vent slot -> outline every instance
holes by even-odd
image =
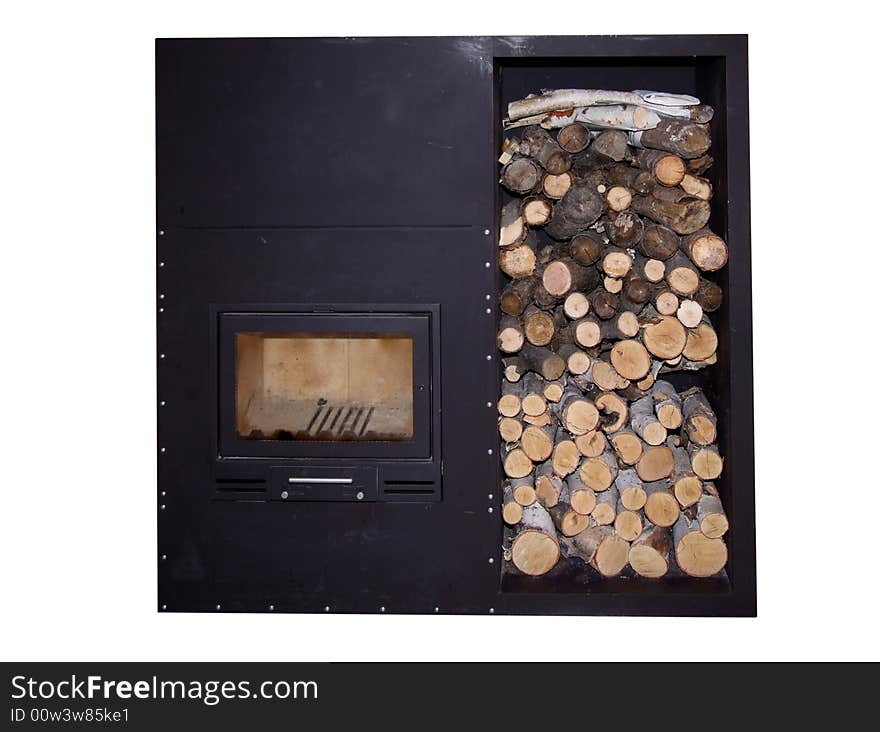
[[[240,479],[218,478],[216,481],[216,491],[223,493],[258,493],[267,491],[267,485],[265,481],[250,479]]]
[[[388,480],[383,482],[383,494],[389,496],[432,496],[436,493],[437,485],[436,481],[426,480]]]

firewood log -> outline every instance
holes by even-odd
[[[678,186],[683,180],[686,173],[686,167],[684,161],[678,156],[674,154],[656,150],[640,150],[636,155],[636,163],[641,167],[650,172],[661,185],[668,186]]]
[[[642,534],[643,524],[641,516],[638,512],[626,509],[622,502],[618,499],[614,523],[614,527],[616,534],[629,543],[637,538]]]
[[[503,371],[505,380],[511,383],[515,383],[519,381],[524,373],[524,369],[521,361],[518,356],[502,358]]]
[[[563,427],[574,436],[583,435],[597,427],[599,420],[599,411],[591,401],[584,397],[583,393],[572,383],[566,388],[557,404],[553,405],[552,410]]]
[[[706,272],[716,271],[724,267],[728,260],[728,248],[723,239],[706,228],[700,230],[682,238],[680,248],[700,270]]]
[[[634,262],[633,269],[633,277],[638,278],[642,281],[652,284],[656,284],[664,280],[666,269],[666,265],[663,260],[648,258],[642,255],[637,255]],[[643,299],[637,300],[643,303],[649,301],[651,294],[651,289],[647,287],[647,292]]]
[[[566,384],[564,378],[558,380],[546,382],[544,386],[543,395],[547,401],[555,403],[559,402],[564,392]]]
[[[679,296],[689,296],[696,292],[699,285],[700,278],[697,270],[690,260],[681,253],[677,253],[666,262],[666,273],[665,277],[666,281],[672,290]]]
[[[624,508],[630,511],[639,511],[644,507],[647,497],[642,481],[638,476],[635,470],[629,468],[619,471],[614,484],[617,490],[621,502]]]
[[[622,293],[623,285],[623,279],[621,278],[605,275],[602,281],[602,287],[609,293],[618,295],[618,299],[617,306],[618,310],[622,308],[620,301],[620,294]]]
[[[709,577],[718,573],[726,566],[728,554],[726,545],[722,539],[706,537],[699,529],[699,522],[690,520],[683,513],[673,527],[673,538],[675,549],[676,562],[681,570],[686,574],[693,577]]]
[[[501,417],[498,422],[498,429],[500,437],[507,443],[512,443],[519,440],[523,433],[523,424],[518,420],[511,417]]]
[[[669,316],[676,316],[677,320],[677,313],[680,303],[678,296],[664,283],[662,286],[658,286],[652,294],[652,300],[657,311],[660,315]]]
[[[669,478],[672,472],[674,465],[673,455],[670,449],[665,446],[656,446],[644,449],[642,455],[636,464],[636,470],[640,478],[645,482],[651,482]]]
[[[501,386],[501,396],[498,401],[497,407],[499,412],[502,416],[511,418],[517,416],[521,410],[521,400],[524,393],[522,381],[512,382],[503,379]]]
[[[653,397],[648,395],[630,404],[630,420],[633,431],[650,446],[662,445],[665,441],[667,436],[667,430],[655,415]]]
[[[628,408],[626,402],[616,394],[610,392],[606,392],[598,396],[594,401],[595,404],[600,411],[600,421],[603,431],[608,435],[615,433],[623,428],[627,422],[628,416]]]
[[[550,514],[558,531],[558,533],[566,537],[570,537],[579,533],[588,527],[590,523],[590,519],[589,515],[584,515],[574,510],[571,505],[563,500],[560,500],[553,508],[549,509]]]
[[[720,306],[723,299],[723,291],[717,284],[706,279],[700,278],[698,289],[693,295],[694,300],[699,303],[704,313],[715,312]]]
[[[529,196],[522,202],[521,209],[522,218],[528,227],[540,227],[549,222],[552,214],[552,205],[550,201],[540,196]]]
[[[537,416],[543,414],[547,409],[547,402],[543,395],[545,380],[539,375],[533,371],[527,373],[522,380],[522,390],[521,407],[524,414],[530,416]]]
[[[604,247],[604,243],[599,235],[588,231],[574,237],[571,241],[569,246],[571,257],[581,265],[588,266],[597,262],[601,256]]]
[[[624,186],[630,190],[643,195],[651,192],[656,183],[656,179],[649,171],[624,164],[618,163],[608,167],[608,178],[611,183]]]
[[[616,489],[612,484],[606,491],[596,492],[596,505],[591,513],[593,523],[601,526],[614,524],[617,514],[617,507],[619,499]]]
[[[544,231],[551,237],[558,240],[564,240],[572,238],[585,230],[598,219],[604,208],[604,201],[595,189],[582,185],[574,184],[554,206],[551,221],[544,227]]]
[[[628,274],[632,267],[633,263],[633,259],[626,250],[616,247],[608,247],[603,254],[600,265],[605,274],[611,277],[617,278],[621,278]]]
[[[531,192],[537,187],[541,180],[541,173],[539,168],[533,161],[523,157],[516,157],[503,167],[501,174],[501,181],[503,186],[513,193],[523,195]]]
[[[631,466],[636,464],[642,456],[644,446],[641,439],[631,430],[621,429],[613,434],[610,439],[614,451],[620,463]]]
[[[674,317],[660,314],[653,308],[648,305],[639,317],[642,324],[642,341],[646,348],[653,356],[664,360],[673,359],[681,354],[686,344],[688,335],[686,330],[679,320]]]
[[[552,464],[554,473],[562,479],[577,469],[580,459],[580,454],[574,442],[566,438],[560,430],[556,436],[556,443],[552,455]]]
[[[544,287],[550,294],[560,298],[564,297],[573,291],[580,291],[592,289],[598,284],[598,275],[595,268],[581,265],[572,258],[568,257],[550,262],[545,268],[542,275],[542,283]]]
[[[520,154],[527,156],[536,162],[550,174],[558,175],[569,170],[571,166],[571,156],[562,149],[547,131],[538,126],[531,126],[524,129],[520,141]]]
[[[689,172],[690,173],[696,176],[703,176],[714,164],[714,160],[711,155],[705,155],[685,161]]]
[[[583,292],[572,292],[566,298],[563,304],[564,313],[569,318],[573,320],[577,320],[588,314],[590,305],[589,300]]]
[[[691,361],[704,361],[708,359],[716,353],[718,345],[718,338],[716,333],[708,318],[704,317],[702,322],[696,327],[688,330],[685,344],[682,350],[682,355],[687,359]]]
[[[502,443],[501,448],[501,454],[504,455],[503,468],[506,475],[510,478],[521,478],[530,475],[533,469],[533,463],[521,448],[515,448],[507,450],[506,444]]]
[[[678,519],[680,512],[679,504],[670,489],[666,480],[662,479],[644,483],[644,488],[647,495],[644,511],[646,516],[651,523],[664,528],[671,527]]]
[[[665,528],[656,526],[646,521],[641,535],[633,541],[630,547],[628,560],[630,565],[638,575],[648,578],[658,578],[663,576],[669,571],[669,556],[672,545],[672,538],[669,530]]]
[[[520,206],[518,201],[511,201],[502,208],[500,219],[499,247],[510,247],[522,242],[528,232],[523,218],[520,211]]]
[[[575,438],[575,443],[582,456],[589,457],[597,457],[603,453],[607,446],[607,441],[603,432],[597,428],[589,431],[583,435],[580,435]]]
[[[518,524],[522,518],[523,508],[520,504],[515,501],[513,497],[513,489],[509,482],[505,482],[502,489],[502,517],[505,523],[512,526]]]
[[[711,200],[713,193],[713,189],[711,183],[706,179],[690,173],[686,173],[683,177],[680,186],[688,195],[704,200]]]
[[[534,346],[526,343],[519,353],[519,363],[524,372],[534,372],[549,380],[559,379],[565,368],[565,363],[559,355],[546,348]]]
[[[534,487],[533,475],[530,472],[528,475],[517,478],[512,478],[509,482],[514,500],[523,507],[529,506],[536,501],[536,493]]]
[[[633,212],[627,210],[617,213],[611,212],[608,219],[604,223],[604,230],[611,242],[619,247],[626,248],[634,247],[640,243],[644,233],[644,224],[641,218]]]
[[[597,458],[585,458],[581,464],[579,471],[580,478],[584,485],[597,492],[604,492],[611,487],[618,473],[617,461],[611,451],[607,450]]]
[[[535,271],[537,259],[533,240],[527,236],[520,244],[499,250],[499,266],[502,272],[512,279],[521,279],[531,276]]]
[[[626,133],[618,130],[605,130],[596,136],[588,152],[602,160],[618,162],[629,159],[631,155],[628,145],[628,138]],[[585,163],[590,160],[581,154],[581,160]]]
[[[523,510],[519,525],[520,529],[511,546],[511,560],[515,567],[525,574],[533,576],[543,575],[555,566],[560,556],[560,551],[554,524],[547,510],[537,502]]]
[[[689,440],[698,445],[708,445],[714,443],[717,437],[717,418],[702,390],[697,386],[682,393],[682,410],[684,418],[684,424]]]
[[[618,536],[611,527],[598,525],[589,527],[570,540],[574,553],[592,566],[604,577],[613,577],[619,575],[627,565],[630,545]]]
[[[689,455],[685,449],[681,447],[672,448],[674,462],[673,473],[671,479],[673,493],[681,508],[688,508],[697,503],[703,492],[701,481],[693,472]]]
[[[659,124],[661,118],[656,112],[644,106],[632,104],[620,104],[616,105],[607,105],[583,107],[576,112],[576,119],[592,129],[613,129],[630,131],[650,129]]]
[[[529,116],[579,107],[587,107],[626,104],[644,106],[650,104],[667,108],[667,114],[674,114],[673,108],[681,107],[685,119],[690,119],[690,108],[700,104],[699,100],[692,96],[648,91],[631,92],[585,89],[562,89],[549,91],[509,103],[507,109],[508,120],[514,121]]]
[[[533,293],[538,280],[534,277],[528,277],[528,278],[512,281],[506,285],[502,292],[499,303],[500,308],[505,314],[516,317],[521,315],[525,309],[532,300]]]
[[[525,339],[525,334],[522,326],[518,318],[505,315],[500,319],[500,327],[497,338],[497,346],[500,351],[509,354],[518,352],[523,346]]]
[[[647,350],[639,341],[631,339],[617,341],[611,350],[611,362],[616,371],[625,378],[631,380],[637,380],[642,378],[649,372],[651,365],[651,358]],[[646,439],[649,444],[660,444],[653,443]],[[653,421],[653,412],[650,417]],[[657,430],[648,430],[653,433]],[[637,428],[636,433],[641,434]],[[664,435],[665,440],[665,428]]]
[[[562,496],[564,484],[561,478],[554,474],[553,469],[552,462],[548,460],[539,465],[535,471],[535,487],[537,500],[544,506],[549,509],[556,505]]]
[[[686,197],[676,201],[668,200],[656,191],[650,195],[640,196],[634,196],[630,205],[631,209],[636,213],[649,218],[671,229],[681,235],[694,233],[707,225],[711,212],[709,202],[699,199]]]
[[[571,154],[578,153],[585,149],[589,144],[591,139],[589,130],[582,124],[575,122],[560,129],[557,135],[557,143],[562,149]]]
[[[555,200],[560,200],[569,190],[573,182],[573,178],[570,172],[567,171],[558,175],[553,175],[548,173],[543,176],[541,187],[544,194],[547,198]]]
[[[558,354],[564,360],[565,365],[569,372],[576,375],[582,374],[589,370],[591,363],[591,359],[589,355],[573,344],[560,346]]]
[[[631,132],[628,139],[629,143],[636,147],[666,151],[687,159],[697,158],[705,154],[709,149],[711,142],[709,128],[705,125],[689,121],[670,119],[663,119],[655,128],[648,130]]]
[[[586,316],[578,320],[572,322],[571,328],[574,335],[574,339],[577,344],[586,349],[596,346],[601,342],[602,336],[600,323],[596,317],[591,313]],[[594,307],[591,303],[591,309]]]
[[[553,450],[556,432],[556,424],[552,422],[542,427],[531,425],[524,429],[520,441],[520,446],[525,453],[533,463],[541,463],[549,458]]]
[[[545,346],[549,344],[553,338],[555,331],[555,324],[552,315],[532,304],[525,309],[522,318],[522,329],[526,340],[534,346]]]
[[[665,226],[657,224],[650,224],[645,227],[640,246],[641,251],[649,258],[664,261],[673,256],[680,249],[680,240],[677,234],[671,229]]]
[[[638,334],[640,326],[637,316],[629,311],[624,311],[605,321],[601,321],[600,328],[601,337],[606,340],[619,341],[632,338]],[[612,364],[614,361],[615,356],[612,350]],[[630,354],[624,357],[627,358],[638,354]],[[623,351],[629,347],[624,346]],[[648,359],[650,365],[650,357]]]
[[[591,514],[596,505],[596,493],[582,482],[579,471],[575,471],[566,478],[566,486],[568,493],[569,501],[572,509],[583,515],[587,515]]]
[[[721,474],[723,467],[723,459],[720,455],[716,446],[712,445],[706,446],[702,446],[694,444],[689,444],[687,449],[691,460],[691,465],[694,473],[701,479],[705,481],[711,481],[717,479]]]
[[[605,202],[610,212],[619,213],[623,212],[628,209],[632,200],[632,192],[624,186],[615,185],[607,189],[605,193]]]
[[[664,380],[656,380],[652,387],[652,394],[654,402],[654,411],[659,422],[669,430],[676,430],[681,426],[683,417],[682,412],[682,400],[672,384]]]
[[[701,306],[694,300],[688,299],[684,299],[680,301],[676,314],[677,319],[687,328],[693,328],[698,326],[701,322],[703,318],[703,311]]]
[[[696,514],[701,532],[710,539],[720,538],[728,531],[729,523],[720,500],[717,496],[707,495],[702,496],[697,504],[697,510]]]

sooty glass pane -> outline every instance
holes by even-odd
[[[236,429],[239,437],[252,440],[403,441],[413,438],[413,342],[411,336],[398,334],[236,333]]]

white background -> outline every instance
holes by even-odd
[[[560,644],[539,642],[542,629],[567,638],[565,660],[878,658],[877,590],[880,543],[878,459],[877,216],[877,140],[876,27],[854,1],[790,6],[768,2],[639,2],[567,4],[527,2],[443,2],[419,11],[420,3],[308,3],[320,16],[289,2],[133,3],[15,3],[4,11],[0,97],[0,213],[0,401],[2,586],[0,652],[4,660],[132,660],[557,659]],[[558,34],[750,33],[750,61],[759,615],[758,619],[699,619],[334,616],[161,615],[155,612],[155,362],[153,38],[159,36]]]

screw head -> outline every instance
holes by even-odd
[[[380,607],[380,612],[383,613],[386,611],[385,605]]]
[[[284,490],[283,492],[282,490],[281,497],[283,499],[287,499],[289,495],[288,491]]]
[[[160,359],[164,359],[165,358],[165,354],[164,353],[160,353]]]
[[[486,294],[485,297],[486,301],[490,301],[491,300],[491,296],[490,294]]]
[[[490,354],[491,355],[487,355],[486,358],[487,361],[491,361],[492,359],[492,355]]]
[[[164,236],[165,235],[165,231],[164,230],[160,230],[159,233],[160,236]]]
[[[493,407],[492,406],[492,402],[490,401],[491,402],[487,402],[486,406],[489,408]]]
[[[160,293],[159,298],[160,300],[164,300],[165,299],[165,295],[164,293]]]
[[[440,608],[435,606],[434,608],[434,612],[437,613],[439,613]]]
[[[493,499],[493,494],[491,493],[488,494],[488,499],[491,500]]]
[[[484,229],[484,235],[489,236],[491,232],[490,229],[486,228],[488,229]]]
[[[330,606],[328,605],[329,606],[325,606],[324,609],[325,612],[330,612]]]
[[[159,262],[159,267],[161,268],[165,266],[164,260]]]
[[[492,312],[491,308],[486,308],[486,311],[485,311],[487,315],[490,315]]]
[[[489,565],[494,564],[494,558],[490,557],[488,560]]]
[[[166,403],[163,399],[163,401],[160,401],[160,406],[163,407],[167,404]]]
[[[489,608],[489,612],[490,614],[494,614],[495,611],[494,608]]]
[[[167,559],[167,555],[163,554],[161,556],[161,560],[164,561]]]
[[[161,504],[160,506],[160,510],[165,510],[166,507],[165,504]]]
[[[487,262],[484,263],[484,267],[486,268],[490,268],[491,267],[491,263],[487,261]]]
[[[365,495],[363,491],[358,491],[356,495],[357,500],[363,500]]]
[[[217,604],[215,609],[219,611],[220,609],[221,611],[221,605],[219,604]]]
[[[270,611],[274,611],[275,607],[274,604],[270,604],[268,607],[268,608]]]
[[[161,607],[162,611],[167,610],[167,605],[163,604]]]
[[[493,455],[493,451],[491,448],[487,450],[487,454],[490,456]]]
[[[494,511],[495,510],[491,507],[488,508],[488,513],[492,514]]]
[[[165,447],[161,447],[160,450],[161,453],[165,453],[166,452],[166,448]]]

